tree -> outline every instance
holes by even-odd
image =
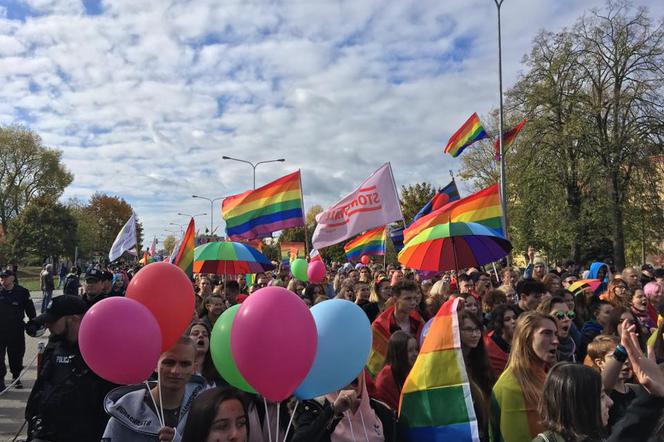
[[[20,126],[0,128],[0,224],[7,233],[9,221],[19,215],[20,211],[35,198],[48,197],[55,199],[62,195],[63,191],[73,180],[72,174],[67,171],[61,162],[62,152],[42,146],[41,138],[33,132]]]
[[[10,223],[8,242],[11,248],[11,252],[15,259],[43,262],[47,258],[56,258],[62,256],[68,256],[73,260],[76,241],[75,233],[77,229],[76,219],[64,205],[59,203],[52,198],[44,197],[38,197],[31,200],[25,208]]]
[[[177,240],[173,235],[169,234],[164,240],[163,242],[163,246],[165,250],[166,254],[170,255],[172,252],[174,248],[175,244]]]
[[[410,222],[423,206],[431,200],[435,194],[436,190],[431,183],[424,182],[411,185],[401,185],[401,191],[400,202],[403,215],[406,221]]]
[[[609,2],[605,12],[594,10],[589,17],[582,17],[573,31],[581,44],[580,62],[587,84],[583,112],[588,120],[587,128],[592,141],[590,145],[599,160],[597,172],[603,175],[609,199],[615,267],[622,269],[625,265],[625,208],[636,167],[647,165],[649,158],[663,151],[664,127],[664,96],[662,92],[664,85],[664,22],[654,27],[645,10],[640,7],[633,15],[627,2]]]

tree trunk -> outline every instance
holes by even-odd
[[[612,178],[612,190],[611,188],[613,224],[612,229],[613,255],[616,271],[620,272],[624,269],[625,265],[624,229],[624,217],[622,200],[618,183],[618,177],[614,175]]]
[[[572,232],[570,240],[570,258],[575,262],[579,262],[580,258],[580,239],[582,236],[582,228],[580,220],[581,218],[581,201],[580,190],[575,184],[569,183],[567,186],[567,202],[569,210],[570,220],[572,220]]]

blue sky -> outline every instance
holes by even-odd
[[[225,155],[257,161],[285,157],[287,162],[258,166],[258,185],[301,168],[306,206],[331,204],[386,161],[391,161],[398,185],[427,180],[443,186],[449,179],[448,169],[457,169],[461,162],[441,153],[446,140],[473,111],[485,116],[498,102],[496,15],[494,0],[305,1],[37,0],[0,0],[0,125],[23,124],[41,135],[46,145],[63,150],[65,164],[76,178],[64,196],[85,199],[96,191],[120,196],[132,203],[149,236],[165,237],[170,222],[185,223],[176,213],[209,212],[209,203],[191,198],[192,193],[212,197],[239,193],[251,187],[251,167],[220,159]],[[556,31],[569,26],[586,10],[604,4],[598,0],[505,0],[502,11],[505,88],[513,84],[523,67],[520,61],[541,29]],[[662,1],[640,0],[633,3],[649,7],[651,15],[660,19],[664,12]],[[209,217],[198,218],[201,229],[209,224]],[[222,218],[217,207],[215,225]]]

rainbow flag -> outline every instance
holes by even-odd
[[[474,113],[452,136],[444,149],[444,153],[448,153],[453,157],[459,156],[464,149],[475,142],[488,137],[486,132],[482,126],[477,113]]]
[[[405,429],[404,435],[408,441],[426,442],[431,441],[479,441],[479,435],[475,413],[471,396],[470,386],[461,348],[458,313],[459,298],[450,298],[441,308],[432,322],[416,361],[407,377],[402,389],[399,407],[399,421]]]
[[[300,172],[297,171],[259,188],[225,198],[222,204],[222,215],[226,223],[226,233],[234,241],[260,238],[271,235],[271,233],[291,227],[300,227],[304,225]]]
[[[289,242],[283,241],[280,245],[281,256],[282,260],[288,260],[289,262],[297,258],[303,258],[306,256],[305,249],[305,244],[302,242]]]
[[[469,196],[449,203],[437,210],[419,219],[404,230],[404,242],[407,243],[421,231],[439,224],[443,224],[449,222],[473,222],[481,224],[485,226],[499,235],[504,235],[504,231],[502,223],[502,210],[500,202],[499,186],[496,184]]]
[[[454,180],[438,191],[430,201],[417,213],[413,219],[413,222],[430,213],[441,208],[446,204],[460,199],[460,195],[455,181]]]
[[[383,226],[369,230],[350,241],[343,247],[349,261],[359,260],[362,255],[374,256],[385,254],[385,241],[386,237],[385,232],[385,227]]]
[[[521,121],[514,127],[503,134],[503,149],[505,149],[512,143],[519,133],[527,121],[527,118],[525,118]],[[498,160],[500,159],[500,154],[499,137],[497,137],[494,143],[495,155],[495,159]]]
[[[194,250],[196,246],[196,240],[195,223],[192,217],[187,228],[179,244],[177,253],[172,263],[176,265],[182,269],[190,278],[193,276],[193,272]]]

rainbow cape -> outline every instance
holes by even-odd
[[[172,263],[179,267],[191,278],[193,275],[193,267],[195,243],[195,239],[196,235],[195,230],[195,223],[192,217],[187,228],[179,244],[177,253]]]
[[[512,143],[519,133],[527,121],[527,118],[524,118],[514,127],[503,134],[503,148],[504,150]],[[500,159],[500,154],[499,137],[497,137],[494,143],[495,155],[495,159],[498,160]]]
[[[539,414],[536,405],[526,403],[522,390],[512,371],[508,368],[502,374],[493,388],[491,402],[490,436],[492,441],[501,442],[513,441],[518,442],[532,441],[539,433],[545,430],[539,423]],[[546,377],[542,371],[542,385]]]
[[[502,210],[500,202],[499,186],[496,184],[469,196],[449,203],[437,210],[419,219],[404,230],[404,242],[407,243],[419,233],[424,230],[439,224],[443,224],[449,222],[472,222],[482,224],[500,236],[504,235],[502,220]]]
[[[350,241],[343,247],[349,261],[359,260],[362,255],[373,256],[380,255],[384,255],[385,251],[385,227],[383,226],[369,230]]]
[[[233,241],[254,239],[269,236],[274,232],[293,227],[300,227],[304,225],[300,172],[296,171],[259,188],[225,198],[222,204],[222,215],[226,223],[226,232]]]
[[[470,386],[461,349],[458,314],[459,298],[451,298],[441,308],[432,322],[416,361],[407,377],[402,390],[399,408],[399,422],[404,426],[406,439],[413,442],[456,441],[479,441],[479,435],[475,413],[471,396]]]
[[[487,134],[482,126],[477,113],[473,113],[469,119],[452,135],[444,149],[444,153],[448,153],[453,157],[459,156],[464,149],[475,142],[488,137]]]

